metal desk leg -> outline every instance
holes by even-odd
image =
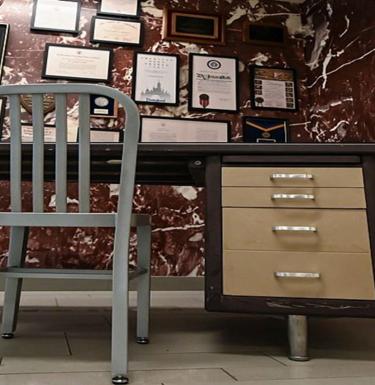
[[[290,350],[289,359],[295,361],[307,361],[310,359],[308,355],[308,320],[306,316],[288,315],[288,326],[289,346]]]

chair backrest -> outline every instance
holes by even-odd
[[[10,103],[11,156],[10,163],[11,212],[22,212],[22,195],[21,191],[22,171],[22,143],[20,95],[32,95],[33,152],[32,159],[32,201],[34,213],[43,213],[44,191],[44,131],[43,94],[53,94],[55,98],[56,110],[56,169],[55,173],[56,193],[56,213],[67,213],[67,94],[79,95],[79,142],[78,146],[79,164],[78,176],[79,194],[79,213],[90,213],[90,94],[102,95],[118,100],[119,104],[125,109],[126,119],[124,131],[124,139],[119,199],[119,213],[121,208],[130,214],[134,187],[140,120],[137,106],[128,96],[115,89],[105,86],[85,84],[37,84],[33,85],[18,85],[0,86],[0,96],[8,96]]]

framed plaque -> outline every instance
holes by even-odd
[[[112,62],[112,50],[101,48],[92,48],[52,44],[46,44],[46,49],[44,59],[42,77],[45,79],[61,79],[87,81],[108,82],[110,78]]]
[[[225,20],[223,15],[202,13],[188,11],[169,9],[168,8],[164,10],[163,30],[164,39],[173,41],[177,41],[198,42],[196,43],[223,45],[225,44]]]
[[[9,24],[0,23],[0,83],[2,77],[4,61],[5,59],[6,49],[9,33]]]
[[[101,0],[99,8],[98,14],[102,15],[122,17],[139,17],[140,13],[140,0]]]
[[[143,25],[142,22],[136,20],[116,19],[97,16],[92,18],[91,29],[91,43],[100,43],[133,46],[142,46]]]
[[[112,98],[106,97],[108,96],[90,94],[90,116],[98,118],[118,118],[118,101]]]
[[[280,24],[267,24],[253,23],[246,21],[243,30],[243,38],[244,42],[255,44],[266,45],[273,45],[280,46],[285,45],[285,40],[287,35],[286,30],[284,26]]]
[[[251,80],[250,89],[251,87],[251,104],[253,109],[297,111],[298,107],[296,72],[292,69],[272,67],[255,66],[250,66]]]
[[[121,130],[111,130],[105,129],[91,128],[90,131],[90,139],[91,143],[118,143],[122,141],[123,139],[123,131]]]
[[[32,123],[21,123],[21,139],[23,143],[33,143],[33,127]],[[56,143],[56,126],[49,124],[45,124],[44,129],[44,143]],[[77,142],[77,127],[68,127],[67,138],[68,142]]]
[[[247,143],[284,143],[288,142],[288,121],[283,119],[256,117],[245,116],[243,119],[243,141]]]
[[[190,54],[189,79],[189,110],[208,111],[237,112],[238,108],[238,59],[234,57],[215,56],[202,54]]]
[[[141,104],[178,105],[179,101],[179,55],[151,53],[144,53],[136,53],[134,60],[133,98],[136,102]]]
[[[140,142],[147,143],[225,143],[229,141],[230,135],[230,123],[227,121],[220,121],[176,118],[162,117],[152,117],[142,116],[141,121]]]
[[[0,141],[2,138],[2,133],[4,122],[5,113],[6,103],[6,98],[4,97],[0,97]]]
[[[31,23],[31,31],[45,31],[60,32],[78,34],[79,32],[80,8],[80,0],[34,0],[33,13]]]

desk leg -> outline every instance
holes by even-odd
[[[289,359],[295,361],[307,361],[310,359],[308,355],[308,320],[306,316],[288,315],[288,326],[289,346],[290,350]]]

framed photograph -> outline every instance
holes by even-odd
[[[298,105],[296,71],[292,69],[273,67],[254,66],[256,65],[250,67],[251,81],[250,86],[251,90],[251,104],[253,109],[272,110],[298,111]]]
[[[79,0],[34,0],[33,10],[31,24],[31,31],[46,31],[79,34],[80,9],[81,7]]]
[[[4,122],[5,113],[6,103],[6,98],[4,97],[0,97],[0,142],[2,138],[2,133]]]
[[[270,118],[245,116],[243,119],[243,141],[247,143],[284,143],[288,142],[288,121],[283,119]]]
[[[108,96],[90,94],[90,116],[96,118],[118,118],[118,101],[112,98],[106,97]]]
[[[33,127],[32,123],[21,123],[21,137],[22,143],[33,143]],[[49,124],[45,124],[44,135],[44,143],[56,143],[56,126]],[[77,142],[77,127],[71,127],[73,128],[68,128],[67,137],[68,142],[72,143]]]
[[[166,8],[164,12],[163,27],[163,35],[164,39],[172,41],[183,41],[207,44],[224,45],[225,43],[225,20],[223,15],[202,13],[171,9]]]
[[[0,23],[0,83],[2,77],[4,61],[5,61],[6,48],[9,34],[9,24]]]
[[[205,111],[238,112],[238,59],[234,57],[215,56],[202,54],[190,54],[189,63],[189,110]]]
[[[160,117],[152,117],[142,116],[141,121],[140,142],[147,143],[225,143],[229,142],[230,136],[230,125],[229,121],[219,121],[178,118]]]
[[[112,65],[112,50],[101,48],[92,48],[53,44],[46,44],[46,48],[44,58],[42,77],[45,79],[61,79],[85,81],[110,82],[110,77]]]
[[[90,131],[90,139],[91,143],[118,143],[123,141],[123,131],[121,130],[112,130],[95,128],[91,128]]]
[[[94,16],[92,19],[91,28],[91,36],[90,41],[93,43],[99,43],[120,45],[127,46],[142,46],[143,26],[142,22],[135,20],[116,19],[98,16]]]
[[[99,8],[98,14],[102,15],[122,17],[139,17],[140,13],[140,0],[101,0]]]
[[[136,53],[134,59],[133,98],[137,103],[144,104],[155,104],[176,106],[179,102],[179,55],[151,53]]]
[[[243,32],[243,41],[247,43],[271,46],[281,46],[285,45],[286,35],[287,37],[285,26],[278,24],[263,24],[246,21],[244,25]]]

